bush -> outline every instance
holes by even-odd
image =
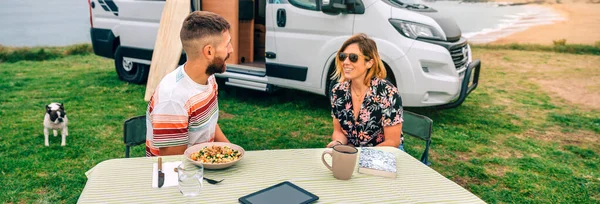
[[[38,61],[53,59],[60,57],[62,57],[60,53],[56,51],[52,50],[48,50],[44,48],[38,48],[34,49],[30,48],[20,48],[10,51],[4,51],[2,55],[0,55],[0,61],[7,62],[15,62],[23,60]]]
[[[0,45],[0,62],[16,62],[24,60],[36,61],[40,61],[54,59],[59,58],[70,55],[86,55],[93,52],[92,48],[90,44],[79,44],[66,47],[36,47],[32,48],[28,47],[16,48],[8,47]]]
[[[93,53],[93,49],[91,45],[89,44],[76,44],[78,45],[73,45],[66,48],[65,55],[86,55],[92,53]]]
[[[565,46],[566,44],[566,39],[560,39],[558,40],[553,40],[554,47],[555,46]]]
[[[536,51],[558,52],[560,53],[585,54],[600,55],[600,40],[594,45],[568,44],[566,44],[566,40],[562,39],[563,40],[553,41],[555,42],[553,46],[549,45],[527,44],[519,44],[515,43],[509,44],[488,44],[470,45],[474,48],[491,49],[504,49],[513,50]]]

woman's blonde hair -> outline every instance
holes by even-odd
[[[380,57],[378,51],[375,41],[370,38],[364,33],[358,33],[346,40],[338,51],[335,57],[335,66],[336,68],[331,78],[333,80],[338,79],[338,82],[343,82],[347,80],[342,74],[343,68],[342,61],[340,61],[339,56],[349,45],[356,43],[358,46],[361,53],[364,57],[366,62],[373,58],[374,62],[371,68],[368,70],[364,81],[365,85],[369,85],[372,77],[376,77],[381,79],[385,79],[387,74],[385,67],[382,62]]]

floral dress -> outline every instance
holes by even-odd
[[[402,116],[403,112],[401,97],[399,96],[397,88],[390,82],[384,79],[375,78],[372,78],[370,87],[367,91],[360,109],[359,117],[355,122],[352,100],[352,95],[350,91],[350,81],[342,82],[334,85],[331,91],[330,99],[332,110],[332,117],[337,118],[341,126],[343,132],[348,139],[348,143],[357,146],[376,146],[385,140],[383,127],[396,125],[403,122]],[[400,140],[403,141],[403,135]]]

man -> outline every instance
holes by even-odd
[[[148,104],[147,114],[147,132],[146,151],[147,156],[172,155],[183,154],[187,147],[198,143],[211,142],[229,142],[217,123],[218,119],[218,89],[214,73],[223,73],[226,69],[225,63],[233,49],[231,44],[230,25],[224,18],[212,12],[197,11],[192,13],[185,19],[180,33],[180,37],[187,57],[187,62],[167,75],[161,80]]]

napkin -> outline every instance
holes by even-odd
[[[162,187],[160,188],[163,188],[173,186],[177,186],[178,184],[178,174],[173,170],[183,162],[181,161],[176,161],[174,162],[163,162],[162,167],[162,172],[164,173],[165,177],[164,183]],[[158,164],[154,162],[153,166],[152,177],[152,187],[154,188],[158,188]]]

